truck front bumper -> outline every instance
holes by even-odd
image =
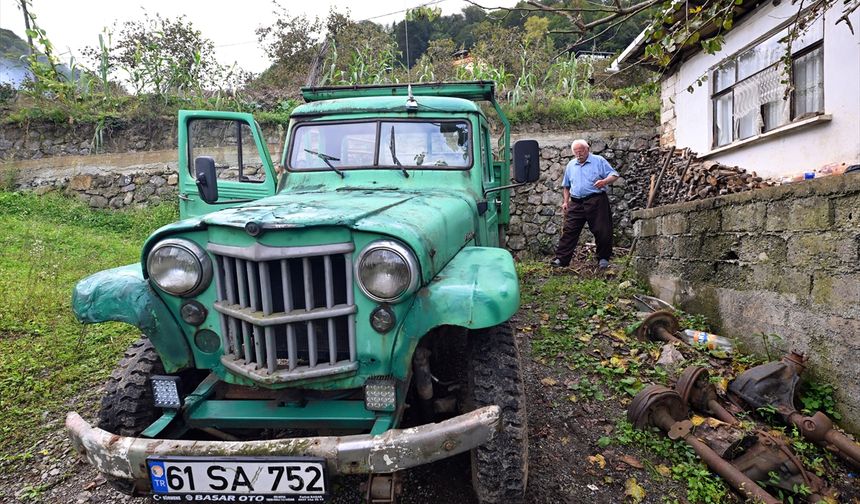
[[[139,438],[119,436],[92,426],[74,412],[67,414],[66,425],[74,447],[100,472],[109,477],[131,482],[137,492],[148,492],[149,482],[146,459],[153,456],[186,456],[209,457],[240,456],[309,456],[325,458],[329,472],[334,474],[389,473],[446,458],[472,449],[492,439],[500,424],[500,407],[488,406],[444,421],[406,429],[392,429],[376,437],[369,434],[344,436],[310,437],[255,441],[200,441]]]

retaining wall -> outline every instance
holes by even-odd
[[[716,323],[715,331],[738,339],[742,346],[760,355],[780,355],[789,350],[801,351],[809,357],[809,375],[834,384],[845,427],[860,432],[860,280],[860,176],[852,174],[807,181],[706,200],[666,206],[633,212],[634,228],[638,240],[633,263],[658,296],[689,311],[708,315]]]

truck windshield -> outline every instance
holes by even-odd
[[[309,123],[298,125],[294,131],[288,168],[298,171],[362,168],[426,169],[467,168],[471,166],[471,145],[469,125],[466,121],[376,121],[337,123]]]

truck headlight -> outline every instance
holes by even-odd
[[[370,244],[362,250],[356,263],[356,274],[360,288],[369,298],[382,302],[395,302],[413,291],[418,284],[419,272],[417,261],[411,251],[405,246],[397,242],[388,240],[381,240]]]
[[[180,239],[167,239],[158,243],[150,252],[147,258],[147,269],[149,276],[161,290],[174,295],[186,297],[196,295],[207,287],[211,281],[213,274],[213,270],[211,260],[204,250],[194,242]]]

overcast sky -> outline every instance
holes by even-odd
[[[165,17],[186,16],[203,35],[214,42],[218,59],[223,64],[238,63],[242,69],[259,73],[270,63],[256,41],[255,30],[258,26],[271,24],[274,5],[271,0],[244,0],[237,2],[216,2],[205,0],[31,0],[32,10],[40,27],[44,29],[63,62],[68,63],[70,53],[80,62],[80,51],[84,46],[98,46],[98,35],[104,27],[120,22],[142,18],[143,9],[152,14],[158,13]],[[325,17],[332,6],[343,12],[348,6],[352,19],[368,19],[388,25],[403,19],[405,10],[424,4],[427,0],[346,1],[324,0],[282,1],[281,5],[285,6],[290,14]],[[10,29],[25,40],[23,15],[17,6],[19,0],[0,0],[0,27]],[[469,4],[462,0],[431,0],[432,6],[441,8],[444,15],[459,12]],[[517,0],[488,0],[488,6],[514,5]]]

